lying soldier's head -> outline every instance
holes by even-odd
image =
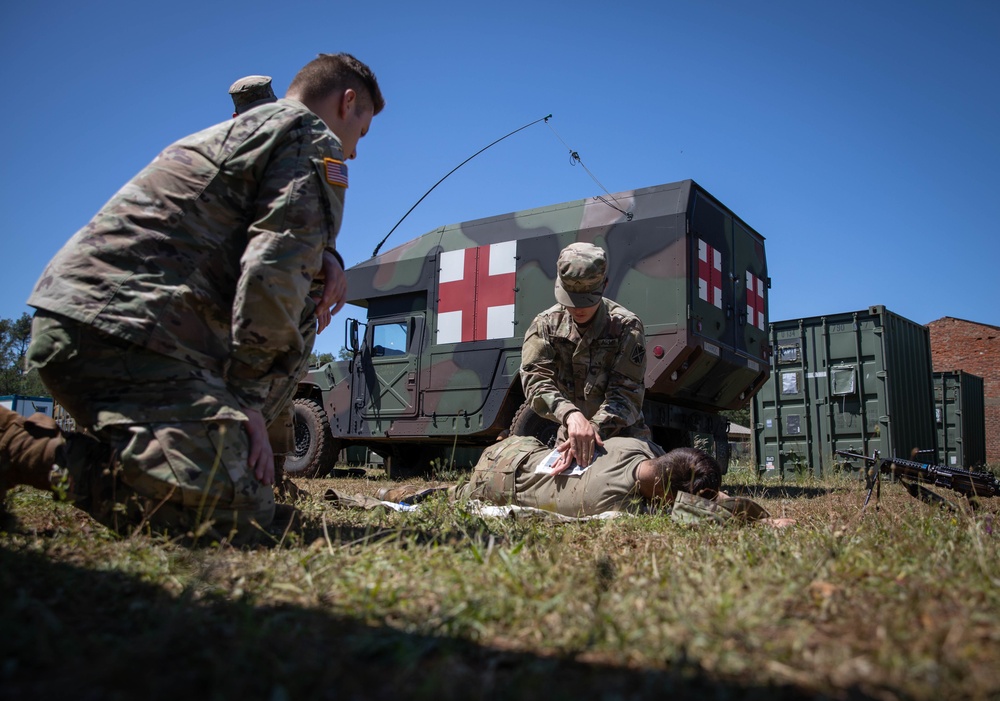
[[[662,456],[644,461],[639,465],[638,474],[641,493],[648,499],[658,499],[670,502],[674,500],[679,490],[709,499],[715,498],[721,485],[721,469],[717,461],[705,451],[695,448],[681,447],[673,450]]]

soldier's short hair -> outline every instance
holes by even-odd
[[[271,85],[271,76],[251,75],[239,79],[230,86],[229,91],[233,101],[236,113],[240,114],[259,104],[275,101],[277,99]]]
[[[347,52],[336,54],[321,54],[301,69],[292,80],[288,92],[297,94],[298,98],[304,102],[319,101],[334,91],[352,89],[359,94],[359,99],[370,101],[374,115],[379,114],[386,105],[375,75],[369,67]]]
[[[718,494],[721,483],[722,470],[718,462],[706,452],[697,448],[681,447],[670,451],[664,455],[652,459],[652,463],[657,472],[657,478],[664,486],[665,492],[672,493],[682,491],[708,499],[712,499]]]
[[[555,284],[555,296],[558,302],[568,307],[581,308],[594,306],[601,301],[607,278],[607,258],[604,250],[593,244],[578,242],[569,245],[562,250],[557,261],[557,278]]]

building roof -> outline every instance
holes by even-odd
[[[949,321],[956,321],[973,325],[991,328],[1000,331],[1000,326],[997,326],[980,322],[972,321],[955,317],[946,316],[928,323],[927,326],[941,322]]]

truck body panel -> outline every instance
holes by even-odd
[[[345,443],[360,442],[385,455],[405,445],[487,445],[505,432],[523,401],[519,372],[522,340],[535,315],[556,303],[553,294],[558,254],[566,246],[580,240],[607,250],[609,284],[605,294],[642,318],[646,335],[646,415],[655,437],[668,430],[682,433],[701,430],[724,437],[726,424],[718,415],[719,410],[743,407],[767,378],[769,370],[766,299],[768,280],[763,237],[693,181],[689,180],[440,227],[347,270],[350,303],[367,308],[367,316],[354,358],[316,369],[300,385],[299,397],[320,396],[335,438]]]

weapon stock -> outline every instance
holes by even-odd
[[[866,506],[873,490],[882,474],[898,479],[911,495],[928,503],[957,509],[956,505],[927,488],[925,485],[948,488],[959,493],[968,498],[996,496],[1000,491],[1000,481],[992,473],[923,463],[897,458],[883,459],[879,457],[878,451],[874,451],[872,457],[837,449],[836,455],[860,461],[865,465],[868,494],[865,502]]]

